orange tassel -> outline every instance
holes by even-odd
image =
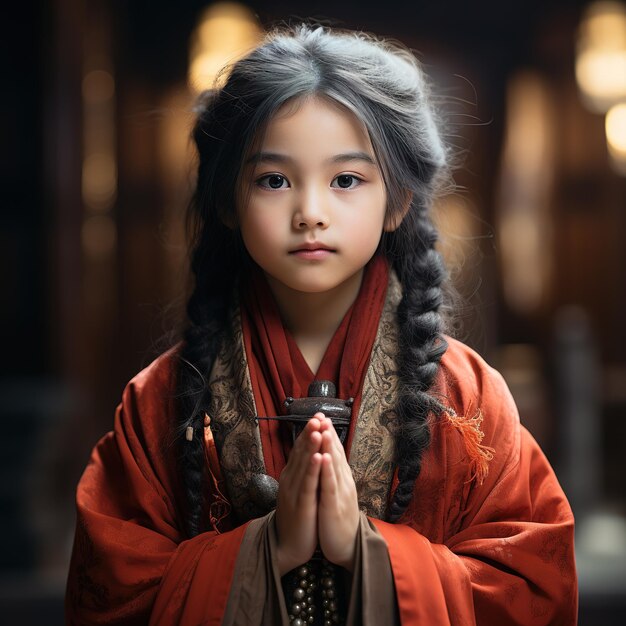
[[[470,481],[476,478],[481,485],[489,472],[489,463],[493,458],[495,453],[495,449],[481,444],[484,434],[481,428],[483,417],[482,413],[479,408],[475,415],[471,417],[467,415],[463,416],[459,416],[453,411],[446,412],[447,419],[448,423],[457,429],[462,436],[470,463],[472,474]]]

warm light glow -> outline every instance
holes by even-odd
[[[605,50],[589,49],[580,54],[576,63],[576,75],[581,89],[588,94],[594,109],[602,112],[605,108],[605,102],[612,102],[626,94],[626,50]]]
[[[590,109],[597,112],[606,112],[612,105],[626,97],[626,6],[618,2],[598,2],[591,5],[586,12],[581,23],[576,64],[576,77],[585,102]]]
[[[626,45],[626,6],[620,2],[612,1],[602,1],[591,4],[588,8],[583,19],[581,26],[581,38],[587,40],[596,45],[607,47],[618,47]]]
[[[114,251],[117,240],[117,234],[115,222],[111,217],[104,215],[94,215],[86,218],[83,224],[81,232],[81,241],[85,254],[92,258],[103,258],[108,256]]]
[[[524,72],[514,77],[509,84],[507,96],[507,120],[500,188],[498,223],[499,252],[502,260],[503,289],[506,301],[512,309],[525,314],[530,314],[538,310],[544,302],[548,289],[551,273],[550,243],[551,227],[548,208],[553,172],[553,131],[554,125],[551,99],[547,85],[537,74]]]
[[[219,73],[227,64],[230,57],[226,57],[221,51],[206,51],[197,55],[191,63],[189,70],[189,81],[193,88],[198,92],[216,86],[216,79]]]
[[[117,166],[115,150],[115,83],[113,74],[107,67],[101,68],[86,67],[82,82],[83,110],[83,156],[81,185],[84,208],[88,212],[105,213],[113,208],[117,195]]]
[[[83,162],[82,177],[82,190],[83,200],[89,208],[97,210],[108,210],[113,204],[115,200],[117,187],[117,171],[116,162],[113,154],[105,153],[95,153],[85,158]]]
[[[607,114],[606,119],[606,129],[607,139],[611,147],[620,152],[626,153],[626,103],[614,106]]]
[[[542,80],[536,75],[529,73],[520,73],[510,82],[507,99],[507,117],[508,121],[505,140],[505,159],[509,162],[514,163],[518,174],[534,184],[544,175],[543,167],[551,149],[549,144],[551,136],[549,125],[549,104],[545,87]]]
[[[86,74],[83,79],[82,86],[83,99],[90,104],[107,101],[113,97],[115,89],[113,76],[109,72],[102,70],[95,70]]]
[[[468,258],[473,254],[475,246],[475,209],[471,205],[468,198],[455,194],[440,198],[433,208],[432,218],[440,234],[440,242],[439,247],[447,267],[451,272],[454,279],[462,273]]]
[[[626,175],[626,103],[622,103],[611,108],[607,114],[605,124],[606,136],[610,155],[615,169],[621,174]]]
[[[203,14],[199,24],[192,36],[191,54],[188,79],[191,88],[195,91],[212,88],[219,85],[225,79],[218,77],[221,69],[235,61],[257,45],[262,35],[262,31],[254,14],[245,6],[230,2],[220,2],[209,7]]]
[[[538,220],[532,213],[524,210],[514,209],[501,221],[499,230],[500,250],[503,264],[504,276],[504,290],[505,296],[511,308],[523,312],[528,313],[538,308],[544,293],[545,281],[544,263],[545,259],[545,245],[542,220]]]

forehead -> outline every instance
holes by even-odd
[[[346,107],[330,98],[315,96],[288,101],[270,118],[259,138],[254,143],[256,149],[286,150],[306,153],[311,150],[331,152],[338,149],[346,149],[366,151],[373,156],[373,148],[365,125],[355,114]]]

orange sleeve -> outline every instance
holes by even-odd
[[[471,464],[454,452],[464,449],[458,431],[443,424],[434,429],[433,448],[424,458],[426,481],[417,481],[412,504],[398,525],[372,520],[388,544],[402,626],[510,624],[525,625],[576,624],[578,595],[574,553],[574,522],[570,507],[549,463],[536,442],[520,423],[515,404],[501,376],[482,362],[474,362],[470,376],[449,363],[458,376],[449,378],[458,394],[456,406],[463,412],[480,405],[484,421],[484,443],[496,451],[482,483],[472,477]],[[426,484],[445,485],[438,489],[423,489]],[[432,527],[424,519],[441,520]]]
[[[245,525],[223,533],[207,532],[185,542],[179,523],[180,517],[175,496],[178,490],[173,463],[174,457],[170,424],[173,414],[169,359],[162,357],[129,384],[116,414],[114,431],[103,437],[95,448],[77,489],[77,524],[66,594],[66,623],[83,626],[103,624],[173,626],[182,623],[219,624],[225,607],[239,546],[246,529]]]

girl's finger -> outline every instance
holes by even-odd
[[[322,437],[318,430],[313,430],[317,427],[314,423],[309,429],[309,423],[297,440],[298,447],[294,446],[290,455],[290,461],[294,455],[293,469],[290,474],[291,481],[294,488],[298,489],[303,480],[309,466],[310,459],[313,454],[319,451]]]
[[[332,457],[337,468],[345,459],[345,453],[336,433],[332,427],[321,434],[323,451],[329,453]]]
[[[296,439],[289,456],[288,463],[293,468],[300,464],[303,452],[308,457],[307,451],[312,447],[311,436],[313,432],[319,432],[320,421],[317,419],[311,419],[305,426],[303,430]]]
[[[333,445],[339,455],[343,458],[345,458],[345,450],[337,432],[335,428],[331,423],[332,433]]]
[[[281,478],[284,476],[286,480],[299,482],[308,465],[311,455],[318,450],[321,443],[321,435],[319,432],[320,424],[320,420],[316,418],[311,418],[296,439],[292,448],[289,454],[285,468],[281,474]]]
[[[318,419],[320,422],[320,432],[327,430],[332,427],[332,420],[326,417],[322,412],[317,412],[313,417]]]
[[[332,445],[338,452],[343,451],[343,446],[341,442],[335,429],[331,419],[325,418],[322,423],[320,427],[320,432],[324,432],[328,431],[332,439]]]
[[[313,432],[319,432],[321,423],[321,421],[318,417],[314,416],[307,423],[303,429],[301,433],[296,439],[294,446],[294,448],[298,446],[306,445],[306,440],[308,436]]]
[[[322,453],[316,452],[311,457],[298,491],[300,499],[305,505],[312,502],[314,503],[317,499],[317,492],[319,484],[320,472],[322,461]]]
[[[332,506],[336,500],[338,489],[338,485],[333,460],[330,454],[326,452],[322,454],[320,477],[321,486],[320,495],[320,504],[327,506]]]
[[[332,424],[330,430],[322,432],[322,451],[330,454],[333,460],[335,472],[339,484],[352,479],[352,473],[346,458],[344,449]]]

